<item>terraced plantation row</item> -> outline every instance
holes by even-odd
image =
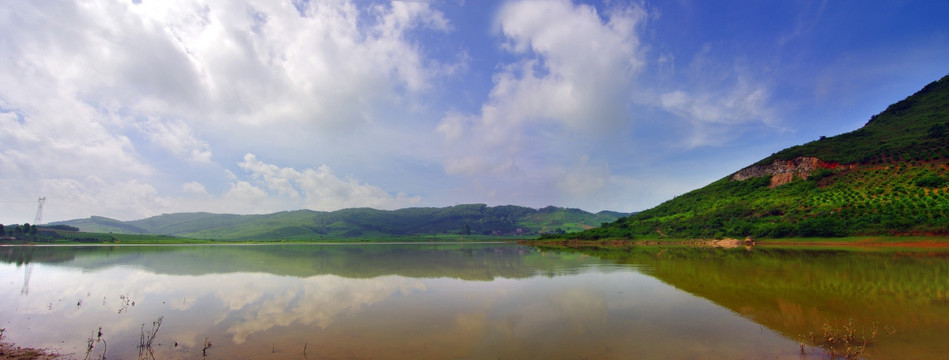
[[[742,237],[746,236],[775,238],[795,236],[835,236],[916,233],[944,234],[949,227],[949,167],[943,162],[893,164],[881,166],[869,165],[847,170],[825,170],[816,172],[806,179],[796,179],[790,183],[770,189],[768,176],[736,182],[726,178],[673,200],[659,207],[645,211],[630,218],[623,218],[605,227],[577,234],[579,238],[595,239],[600,238],[697,237]]]

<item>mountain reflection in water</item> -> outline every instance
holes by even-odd
[[[4,340],[23,346],[51,348],[82,359],[89,335],[101,326],[108,342],[107,357],[135,358],[142,330],[161,315],[164,319],[153,350],[158,358],[198,358],[206,337],[214,343],[208,354],[211,358],[431,358],[705,358],[799,358],[799,338],[829,320],[881,323],[897,329],[894,335],[879,338],[868,354],[885,357],[897,352],[932,358],[946,349],[941,340],[947,338],[947,258],[830,252],[740,251],[647,248],[637,250],[586,252],[549,251],[508,244],[372,245],[288,245],[53,247],[0,247],[0,306],[4,306]],[[820,358],[819,350],[811,347],[809,355]]]

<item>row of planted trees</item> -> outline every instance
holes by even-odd
[[[38,230],[36,225],[32,225],[28,223],[20,224],[6,225],[0,224],[0,237],[13,237],[17,238],[26,237],[36,237]]]
[[[824,237],[925,233],[942,236],[949,233],[949,169],[945,162],[930,164],[892,164],[887,167],[866,167],[845,171],[817,171],[805,180],[798,179],[775,188],[769,188],[770,178],[765,176],[734,182],[726,178],[667,202],[657,207],[594,229],[564,236],[584,239],[669,237],[676,238],[710,238],[751,236],[755,238]],[[553,233],[544,238],[558,238]]]
[[[10,224],[6,225],[0,224],[0,240],[14,240],[32,242],[50,242],[58,240],[89,241],[102,241],[95,236],[87,233],[79,233],[79,228],[66,225],[32,225],[28,223],[22,224]]]

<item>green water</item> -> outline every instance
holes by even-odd
[[[505,244],[374,244],[366,245],[250,245],[63,247],[0,247],[0,328],[4,328],[4,340],[23,346],[48,348],[80,359],[86,356],[88,342],[101,326],[105,343],[96,343],[89,357],[138,358],[141,333],[160,317],[163,321],[150,350],[158,359],[201,358],[206,338],[213,344],[206,352],[208,359],[590,359],[661,358],[673,359],[800,358],[800,342],[826,325],[852,322],[857,329],[884,328],[867,350],[869,358],[940,358],[949,351],[949,258],[944,254],[863,253],[838,251],[722,250],[654,247],[631,250],[564,252]],[[827,358],[819,347],[807,346],[805,358]]]

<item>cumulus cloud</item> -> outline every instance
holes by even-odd
[[[530,193],[544,188],[551,193],[536,196],[554,202],[553,193],[563,191],[587,193],[604,185],[599,179],[608,178],[608,164],[595,165],[596,177],[568,176],[557,157],[604,135],[625,129],[630,122],[629,104],[635,76],[645,66],[637,30],[645,20],[646,12],[637,5],[614,7],[602,12],[589,5],[576,5],[567,0],[525,0],[506,3],[497,14],[496,31],[501,37],[503,49],[515,57],[515,61],[501,65],[493,76],[493,87],[478,114],[467,114],[455,111],[447,112],[435,129],[445,142],[444,170],[449,174],[471,176],[492,175],[491,184],[504,187],[497,179],[506,179],[512,187],[531,188]],[[558,176],[552,184],[548,176]],[[509,188],[503,193],[518,192]],[[581,165],[588,167],[586,158]],[[479,181],[479,187],[487,182]]]
[[[195,181],[191,181],[183,184],[182,186],[182,190],[188,193],[203,195],[207,195],[207,191],[204,185]]]
[[[550,120],[568,126],[573,130],[601,127],[624,121],[628,118],[626,107],[632,76],[643,66],[636,29],[646,16],[640,7],[627,7],[607,11],[604,19],[592,5],[573,5],[569,0],[557,1],[524,1],[509,3],[500,11],[498,19],[500,30],[506,41],[504,47],[516,55],[532,55],[495,75],[495,86],[490,95],[491,101],[486,107],[493,107],[505,114],[502,121],[517,122],[536,120]],[[482,110],[484,117],[491,116],[494,109],[486,111]]]
[[[732,84],[725,81],[707,81],[691,90],[672,90],[659,95],[659,106],[664,109],[678,116],[692,125],[691,134],[684,145],[692,147],[716,145],[728,142],[736,135],[734,128],[740,125],[756,123],[775,126],[775,118],[769,106],[770,93],[767,87],[760,83],[755,82],[742,75],[735,75]],[[717,84],[717,87],[709,86],[710,82]]]
[[[254,125],[281,123],[306,123],[325,131],[352,127],[369,121],[374,107],[401,95],[390,90],[397,89],[413,92],[426,89],[433,71],[405,33],[420,27],[441,31],[448,30],[447,19],[427,4],[398,2],[361,9],[350,1],[324,1],[300,3],[299,9],[288,2],[254,1],[241,2],[221,1],[185,6],[163,2],[146,2],[132,9],[135,13],[148,21],[163,25],[178,49],[194,66],[202,85],[202,92],[210,101],[218,121],[234,121]]]
[[[0,163],[8,180],[16,177],[33,178],[70,176],[76,174],[108,174],[119,168],[129,176],[142,176],[151,174],[153,169],[137,159],[132,142],[127,136],[116,133],[97,121],[92,109],[87,105],[71,101],[51,101],[48,107],[37,104],[30,104],[11,112],[0,113]]]
[[[175,174],[191,170],[154,159],[144,148],[148,142],[193,166],[215,165],[212,150],[231,151],[240,144],[282,143],[289,138],[331,137],[341,131],[351,133],[378,120],[379,109],[401,104],[430,89],[433,79],[460,66],[427,59],[414,34],[420,31],[443,33],[453,29],[446,17],[429,3],[395,2],[372,4],[343,0],[301,2],[256,0],[142,1],[91,1],[11,2],[0,6],[0,92],[0,164],[3,172],[0,192],[30,198],[56,190],[40,188],[39,184],[73,184],[74,193],[57,194],[59,201],[77,203],[89,198],[100,198],[100,183],[89,182],[89,174],[118,189],[133,183],[152,188],[141,196],[156,198],[156,189],[176,188],[157,183],[156,174]],[[381,199],[375,188],[365,187],[340,195],[315,197],[315,188],[299,194],[321,208],[352,203],[392,205],[384,201],[347,201],[358,194],[364,199]],[[90,210],[103,215],[149,214],[167,209],[168,202],[142,203],[143,208],[128,209],[91,207],[65,216],[87,216]],[[255,200],[261,195],[248,183],[234,183],[226,198]],[[274,184],[265,194],[294,199],[293,190]],[[200,188],[190,185],[183,189],[188,194],[201,194]]]
[[[331,210],[355,207],[370,207],[380,209],[394,209],[416,204],[422,199],[418,197],[411,197],[403,193],[393,195],[376,186],[364,183],[350,177],[344,178],[337,177],[329,166],[322,165],[315,169],[309,168],[302,170],[286,167],[280,167],[260,161],[252,154],[247,154],[239,165],[259,184],[277,195],[302,200],[306,208],[318,210]],[[231,191],[238,191],[245,196],[266,197],[262,189],[245,182],[240,182]]]
[[[49,178],[41,180],[38,187],[48,199],[45,208],[45,218],[61,219],[72,214],[99,215],[106,215],[124,220],[135,219],[158,215],[163,211],[169,209],[175,202],[173,198],[161,196],[153,186],[136,180],[121,181],[107,180],[97,176],[91,175],[80,179],[66,178]],[[89,214],[89,209],[96,209],[97,214]]]
[[[163,207],[170,200],[159,195],[153,186],[139,179],[151,176],[155,172],[152,167],[140,161],[129,138],[112,132],[96,121],[89,106],[70,101],[51,101],[48,107],[30,105],[21,107],[17,112],[0,113],[0,187],[1,201],[30,200],[44,195],[49,198],[44,219],[62,219],[69,216],[88,216],[89,209],[96,209],[97,214],[106,215],[147,216],[156,214],[153,210]],[[3,221],[32,221],[34,209],[5,206],[0,208]]]
[[[637,7],[614,9],[601,16],[593,6],[575,5],[564,1],[524,1],[507,3],[498,14],[498,28],[505,41],[503,47],[522,60],[506,65],[494,77],[494,86],[482,111],[478,124],[487,128],[504,127],[511,130],[526,122],[547,122],[565,126],[572,130],[609,127],[628,120],[626,108],[632,76],[643,66],[636,29],[645,17],[645,12]]]
[[[190,126],[180,120],[172,120],[164,121],[160,119],[152,118],[138,124],[139,129],[153,142],[167,149],[173,153],[195,163],[211,163],[212,154],[210,147],[207,143],[196,138]]]

